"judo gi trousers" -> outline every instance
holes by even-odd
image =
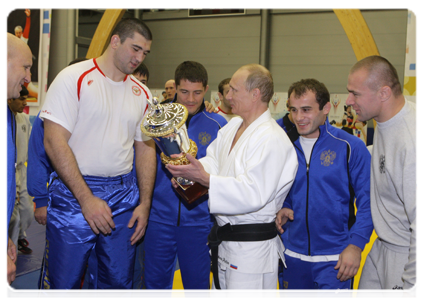
[[[218,269],[219,282],[221,289],[277,289],[278,271],[277,267],[273,272],[265,273],[244,273],[234,270],[229,267],[221,268],[220,263]],[[216,289],[214,279],[213,281],[212,289]]]
[[[94,248],[97,259],[97,272],[91,271],[96,274],[96,282],[92,285],[100,289],[122,289],[132,288],[132,284],[135,252],[135,245],[131,245],[130,239],[135,229],[136,224],[131,228],[127,228],[134,209],[139,203],[139,192],[136,181],[132,173],[120,176],[103,178],[91,176],[83,176],[94,195],[104,200],[112,210],[115,228],[110,235],[95,234],[92,230],[82,214],[80,205],[60,179],[51,180],[49,191],[50,199],[47,212],[46,245],[40,282],[41,288],[64,289],[71,289],[80,288],[82,278],[91,252]],[[53,173],[51,178],[57,177],[56,173]]]
[[[213,224],[201,226],[174,226],[152,221],[149,221],[147,230],[145,236],[144,245],[145,257],[147,258],[144,262],[143,278],[147,289],[172,289],[176,260],[176,256],[178,259],[184,289],[210,289],[210,275],[211,261],[209,252],[210,250],[207,244],[207,237]]]
[[[334,269],[338,261],[312,262],[303,261],[300,259],[285,255],[285,261],[287,268],[282,267],[283,269],[281,273],[279,273],[279,289],[352,289],[353,283],[352,279],[342,282],[337,279],[338,270]],[[280,271],[281,269],[281,263],[280,265]]]

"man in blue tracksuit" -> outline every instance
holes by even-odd
[[[178,196],[172,186],[171,181],[172,176],[160,159],[160,152],[157,147],[157,172],[149,221],[144,242],[145,257],[143,278],[147,289],[172,289],[173,277],[177,257],[179,263],[184,289],[210,289],[210,261],[209,248],[207,244],[207,237],[213,224],[213,218],[208,209],[208,194],[190,204]],[[207,147],[217,136],[219,129],[227,123],[223,117],[217,114],[205,112],[204,95],[208,89],[208,76],[204,66],[197,62],[187,61],[179,65],[175,72],[175,83],[176,93],[173,102],[183,104],[187,109],[189,114],[186,125],[190,139],[194,141],[198,148],[197,159],[205,156]]]
[[[16,183],[15,170],[17,153],[16,150],[16,121],[13,113],[8,106],[7,109],[7,227],[9,227],[10,220],[12,216],[14,208],[15,200]],[[16,274],[16,267],[15,265],[17,257],[17,250],[12,240],[8,235],[7,240],[7,275],[8,283],[11,284],[15,280]],[[5,231],[8,233],[8,230]]]
[[[31,76],[30,69],[32,65],[32,56],[31,51],[27,44],[12,34],[8,33],[7,38],[7,100],[12,99],[19,98],[22,84],[31,82]],[[7,195],[6,199],[7,207],[7,227],[9,227],[10,220],[14,209],[16,197],[16,180],[15,176],[17,155],[16,148],[16,121],[13,113],[8,106],[7,111]],[[15,280],[16,272],[16,264],[17,255],[16,246],[7,235],[7,279],[9,284]]]
[[[43,142],[44,138],[44,126],[43,122],[39,117],[39,113],[34,121],[29,142],[28,161],[27,172],[28,176],[27,183],[28,194],[34,197],[33,201],[36,205],[34,216],[37,222],[43,225],[46,225],[47,212],[47,208],[49,197],[47,186],[48,181],[51,173],[54,171],[50,161],[45,151]]]
[[[292,117],[300,137],[292,141],[296,149],[299,163],[298,171],[293,185],[277,217],[277,226],[285,246],[286,267],[279,277],[280,289],[345,289],[352,288],[352,279],[356,274],[360,265],[361,253],[369,239],[373,229],[370,208],[370,155],[364,143],[358,138],[330,125],[327,120],[327,115],[330,111],[329,92],[323,84],[314,79],[305,79],[291,85],[288,92]],[[357,209],[356,215],[354,203]]]

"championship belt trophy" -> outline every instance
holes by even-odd
[[[185,123],[188,116],[188,112],[184,105],[176,103],[170,103],[161,105],[155,96],[152,100],[148,100],[149,104],[148,112],[142,120],[141,129],[144,134],[153,138],[156,144],[162,152],[160,156],[162,163],[176,165],[186,165],[190,163],[186,156],[186,152],[195,157],[198,149],[194,141],[189,139]],[[196,182],[185,179],[181,177],[174,178],[178,185],[176,189],[177,193],[188,203],[192,203],[207,193],[209,189]],[[175,154],[179,157],[170,157]]]

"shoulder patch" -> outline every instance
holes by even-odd
[[[139,96],[141,95],[141,89],[137,86],[133,85],[135,86],[132,86],[132,91],[134,95]]]

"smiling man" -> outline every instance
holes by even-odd
[[[147,289],[172,289],[173,277],[177,256],[181,273],[184,289],[209,289],[210,263],[209,248],[207,244],[207,236],[213,223],[213,218],[210,214],[207,204],[208,194],[188,205],[173,189],[171,182],[172,176],[160,159],[160,152],[157,147],[157,173],[149,222],[144,242],[146,260],[144,278]],[[204,96],[208,89],[208,74],[203,65],[197,62],[185,61],[178,66],[175,72],[176,94],[174,101],[183,105],[187,108],[189,114],[186,123],[189,137],[195,142],[198,148],[197,158],[205,156],[207,148],[216,137],[220,128],[227,123],[223,117],[213,113],[205,112]]]
[[[32,54],[26,43],[10,33],[7,33],[7,100],[20,97],[20,92],[24,83],[29,83],[31,79],[30,69],[32,65]],[[7,107],[7,224],[8,226],[14,209],[16,190],[15,166],[16,162],[16,142],[15,138],[16,128],[16,124],[13,112]],[[15,279],[16,269],[15,263],[17,258],[16,252],[16,248],[12,241],[8,238],[7,272],[7,276],[9,284]]]
[[[314,79],[305,79],[291,85],[288,91],[290,113],[300,136],[291,138],[297,153],[299,165],[295,180],[288,196],[277,216],[277,225],[286,248],[286,265],[279,277],[280,289],[352,289],[352,280],[360,265],[361,253],[369,239],[373,229],[370,211],[370,155],[365,145],[360,139],[330,125],[326,119],[331,107],[329,93],[324,84]],[[354,202],[357,207],[357,214],[354,213]]]
[[[90,252],[95,250],[98,263],[97,282],[93,284],[99,288],[131,288],[135,253],[135,244],[144,234],[148,218],[154,181],[156,160],[153,141],[141,134],[140,125],[147,106],[147,99],[152,97],[150,91],[130,76],[150,51],[152,35],[147,26],[138,19],[122,19],[113,31],[108,47],[102,56],[72,65],[60,72],[49,88],[40,116],[44,122],[44,147],[55,171],[50,178],[45,254],[41,282],[42,288],[68,289],[79,288]],[[134,148],[136,159],[135,167],[138,183],[132,172]]]

